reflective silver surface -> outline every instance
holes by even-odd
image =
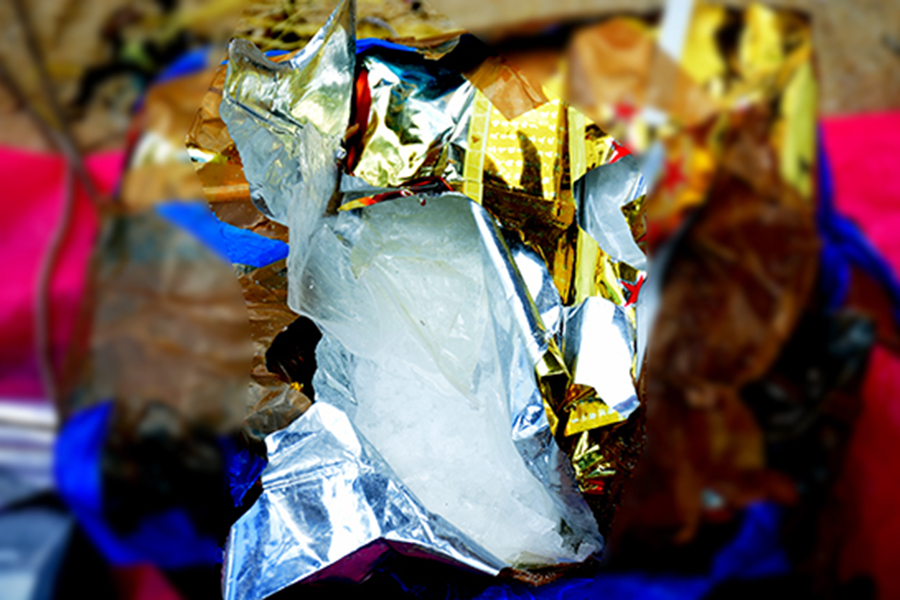
[[[371,93],[371,112],[365,146],[353,173],[375,187],[393,187],[415,178],[437,176],[453,181],[462,179],[468,128],[475,89],[460,73],[438,66],[436,61],[428,60],[416,53],[384,50],[375,48],[361,55],[361,65],[367,69]]]
[[[625,418],[637,408],[638,402],[631,369],[635,354],[635,331],[623,308],[602,297],[594,296],[586,299],[578,306],[567,309],[563,330],[563,354],[574,384],[591,386],[604,403]]]
[[[254,202],[263,213],[282,224],[288,224],[288,211],[293,203],[303,204],[304,214],[321,214],[335,187],[326,195],[310,195],[303,180],[315,172],[299,167],[314,154],[319,162],[335,162],[349,120],[355,59],[355,30],[352,0],[343,0],[326,24],[300,53],[286,61],[278,63],[271,61],[249,41],[234,39],[229,46],[229,60],[220,113],[239,152]]]
[[[561,329],[563,307],[559,292],[547,267],[540,255],[535,251],[527,246],[516,237],[508,236],[507,241],[512,259],[515,263],[518,270],[548,334],[556,339]]]
[[[496,294],[491,305],[500,374],[511,426],[510,435],[519,454],[531,473],[552,493],[552,498],[565,516],[573,541],[595,546],[594,552],[602,551],[604,541],[598,532],[595,518],[579,491],[569,459],[556,443],[548,421],[543,397],[536,381],[535,367],[554,342],[554,335],[560,332],[563,315],[558,293],[546,266],[537,254],[519,242],[505,242],[495,221],[481,206],[472,202],[471,209],[478,223],[482,242],[493,265],[492,271],[503,294]],[[542,320],[545,314],[551,319],[551,328]]]
[[[530,355],[533,367],[538,365],[552,340],[532,299],[527,286],[513,259],[496,223],[493,218],[480,204],[470,201],[469,205],[480,235],[481,245],[491,266],[489,271],[502,291],[501,296],[506,302],[505,308],[512,316],[513,321]]]
[[[523,566],[580,560],[603,547],[595,520],[577,490],[568,461],[553,439],[534,372],[537,363],[548,350],[550,338],[495,222],[483,208],[458,193],[427,198],[424,207],[418,197],[399,198],[324,219],[302,271],[290,274],[293,308],[314,320],[325,334],[317,352],[318,369],[314,381],[317,402],[328,402],[345,410],[400,475],[416,480],[425,476],[421,470],[411,473],[407,454],[435,454],[424,472],[446,481],[450,469],[464,459],[449,444],[464,429],[484,428],[483,422],[472,423],[470,418],[503,420],[499,430],[487,428],[485,435],[519,455],[512,460],[543,485],[542,497],[557,506],[540,519],[562,515],[563,547],[549,554],[515,552],[500,558]],[[474,405],[482,413],[446,422],[448,430],[418,445],[413,441],[399,449],[382,445],[376,427],[385,420],[398,425],[422,419],[422,428],[431,419],[430,406],[454,403]],[[504,480],[506,472],[489,472],[496,455],[469,455],[471,483],[477,471],[494,480]],[[397,394],[411,394],[409,399],[379,419],[372,416],[374,407]],[[431,486],[419,489],[426,506],[444,506],[444,497]],[[471,535],[479,534],[456,522],[451,510],[432,508]],[[492,502],[487,491],[479,503],[483,506]],[[516,488],[505,488],[503,494],[517,494]]]
[[[630,370],[635,357],[635,331],[625,310],[598,296],[566,310],[541,256],[519,243],[505,240],[490,213],[461,194],[398,198],[360,209],[325,215],[336,188],[346,199],[376,194],[415,177],[438,175],[452,181],[461,179],[474,89],[462,76],[422,62],[420,56],[370,51],[360,56],[368,72],[373,101],[368,132],[354,176],[338,173],[337,158],[349,119],[355,63],[352,1],[345,0],[303,52],[280,65],[267,60],[256,48],[238,40],[233,43],[221,113],[239,150],[255,202],[265,214],[290,227],[289,307],[315,321],[324,334],[317,351],[316,403],[303,417],[267,438],[270,462],[262,478],[263,494],[233,528],[228,541],[224,576],[225,598],[263,598],[305,578],[334,574],[360,580],[367,572],[345,568],[385,540],[403,543],[491,574],[508,565],[523,567],[578,561],[603,548],[596,520],[579,492],[568,457],[558,448],[550,428],[538,371],[555,355],[569,367],[574,383],[593,387],[599,397],[624,417],[638,405]],[[613,259],[646,270],[646,259],[635,242],[621,208],[644,193],[644,184],[632,157],[587,172],[576,184],[577,221]],[[453,468],[471,477],[520,483],[473,499],[500,507],[497,520],[517,510],[531,516],[490,535],[473,528],[464,488]],[[449,429],[413,445],[391,444],[391,436],[372,425],[427,420],[428,404],[440,407],[455,400],[463,417],[441,423]],[[478,427],[489,440],[486,450],[455,455],[449,440],[459,431]],[[421,454],[434,458],[429,486],[418,480],[406,457]],[[381,400],[405,393],[410,402],[387,418],[372,410]],[[433,488],[448,479],[463,496],[450,502]],[[644,305],[638,300],[638,327]],[[561,364],[554,376],[567,376]]]
[[[613,260],[624,262],[639,270],[647,270],[647,259],[635,241],[622,209],[626,205],[646,193],[646,186],[637,161],[633,155],[627,155],[613,163],[602,165],[589,171],[575,183],[574,191],[577,204],[576,216],[578,224],[588,233]]]
[[[489,573],[496,573],[503,565],[440,517],[429,513],[396,477],[390,468],[359,434],[342,411],[325,403],[317,403],[285,429],[266,437],[269,463],[262,476],[263,492],[253,506],[232,527],[226,546],[224,592],[226,600],[246,600],[264,598],[313,574],[377,539],[420,544],[440,556]]]

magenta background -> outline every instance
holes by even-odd
[[[3,258],[3,273],[0,277],[0,399],[22,399],[43,400],[45,396],[40,380],[36,353],[34,329],[35,298],[39,267],[61,214],[65,191],[66,165],[61,155],[28,152],[11,148],[0,148],[0,179],[3,183],[3,209],[0,213],[0,254]],[[96,214],[85,192],[79,188],[70,229],[62,247],[52,283],[52,308],[53,346],[57,360],[61,360],[64,348],[72,333],[84,287],[85,273],[98,226]],[[88,158],[87,165],[102,193],[112,192],[122,171],[123,153],[113,152]]]

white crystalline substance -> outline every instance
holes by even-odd
[[[360,217],[347,214],[328,218],[311,244],[304,265],[296,265],[290,293],[291,307],[315,320],[324,331],[316,383],[317,399],[342,407],[402,480],[429,510],[442,516],[497,557],[513,565],[549,564],[581,560],[600,548],[596,531],[573,542],[565,511],[545,486],[529,471],[510,437],[509,393],[503,383],[497,345],[523,342],[499,337],[518,335],[492,320],[491,302],[502,301],[484,256],[468,199],[447,195],[422,206],[414,199],[396,200],[365,209]],[[534,388],[533,373],[521,372],[523,393]]]
[[[526,468],[510,439],[508,414],[495,401],[478,406],[450,386],[440,387],[423,380],[436,379],[439,373],[414,373],[397,364],[380,365],[366,361],[360,364],[353,376],[359,405],[353,422],[385,458],[400,478],[431,511],[441,515],[496,556],[511,564],[526,563],[550,564],[575,557],[559,533],[561,516],[546,490]]]

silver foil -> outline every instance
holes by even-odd
[[[229,46],[229,60],[220,113],[239,152],[254,203],[268,217],[282,224],[288,224],[288,214],[294,204],[306,215],[320,216],[331,197],[337,180],[337,166],[330,167],[331,191],[312,194],[305,179],[317,171],[304,167],[303,162],[314,160],[310,155],[315,154],[318,162],[334,163],[342,151],[341,144],[348,122],[353,94],[353,77],[355,66],[355,22],[352,0],[342,0],[326,24],[299,54],[286,61],[278,63],[271,61],[249,41],[234,39]]]
[[[489,392],[482,402],[501,402],[512,444],[528,470],[540,483],[565,519],[560,526],[572,557],[553,557],[553,561],[580,560],[603,547],[595,519],[578,491],[570,464],[552,436],[536,379],[535,363],[549,345],[549,336],[497,225],[485,209],[458,193],[427,198],[423,207],[418,197],[399,198],[363,209],[325,217],[314,235],[303,271],[290,271],[294,308],[314,319],[325,334],[317,350],[316,405],[287,429],[267,437],[270,463],[262,478],[263,495],[232,529],[228,542],[225,575],[226,598],[262,598],[301,580],[329,574],[357,580],[365,575],[342,558],[376,552],[370,544],[379,539],[413,545],[430,554],[492,574],[511,563],[499,559],[441,516],[429,511],[394,473],[378,449],[367,441],[352,424],[362,390],[354,388],[351,373],[361,362],[372,361],[386,351],[402,362],[403,352],[420,352],[416,349],[372,346],[387,328],[377,321],[392,313],[394,301],[378,293],[379,269],[393,262],[378,262],[383,253],[412,252],[406,243],[393,242],[416,237],[422,219],[449,224],[459,219],[470,236],[456,242],[482,264],[485,291],[489,299],[489,321],[481,357],[472,374],[475,397],[481,384]],[[420,317],[414,314],[407,327],[424,335],[416,325]],[[435,247],[452,251],[437,239]],[[435,265],[447,260],[435,255]],[[401,290],[398,298],[411,297]]]
[[[540,362],[553,340],[552,336],[547,330],[525,282],[493,217],[480,205],[469,200],[469,204],[480,235],[481,244],[490,263],[489,271],[496,281],[505,301],[504,309],[510,313],[523,343],[529,354],[533,368]]]
[[[317,351],[316,400],[338,406],[354,419],[362,390],[354,389],[350,374],[360,362],[375,361],[386,354],[401,364],[413,353],[433,352],[436,363],[447,360],[447,354],[463,348],[451,340],[436,345],[419,322],[434,314],[417,300],[414,292],[424,284],[403,279],[399,284],[412,290],[386,286],[383,269],[392,270],[392,257],[421,261],[421,274],[441,268],[449,252],[462,250],[481,262],[485,288],[475,295],[487,293],[490,301],[488,357],[479,358],[477,364],[451,360],[442,371],[458,389],[475,394],[483,402],[503,401],[510,438],[529,472],[541,482],[566,519],[573,546],[598,551],[602,545],[596,523],[574,483],[570,465],[551,434],[535,374],[536,363],[549,348],[553,337],[548,333],[494,220],[483,208],[458,193],[426,198],[424,207],[420,197],[400,198],[326,218],[311,245],[311,253],[302,271],[290,273],[292,307],[314,320],[325,333]],[[446,240],[434,239],[434,250],[444,249],[445,255],[416,250],[407,239],[426,221],[444,224],[449,229],[459,219],[470,221]],[[393,337],[399,328],[408,328],[421,345],[398,344]],[[480,394],[476,386],[495,376],[500,383]],[[428,549],[430,543],[424,539],[418,543]],[[464,345],[482,343],[470,338]],[[455,250],[445,245],[452,238]]]
[[[579,226],[586,231],[613,260],[626,263],[639,270],[647,270],[647,259],[635,241],[622,209],[626,205],[646,193],[646,185],[637,161],[633,155],[628,155],[615,162],[599,166],[589,171],[575,182],[574,191],[577,204],[576,216]]]
[[[357,431],[343,412],[327,403],[317,403],[287,428],[266,437],[269,463],[262,475],[263,492],[251,508],[232,527],[226,548],[225,575],[225,599],[230,600],[264,598],[338,562],[355,551],[381,539],[424,546],[435,555],[494,575],[504,566],[442,518],[426,510]],[[334,577],[346,576],[346,572],[336,571]]]
[[[544,326],[548,334],[558,340],[563,318],[563,305],[557,288],[541,256],[515,236],[505,236],[511,257],[514,261]]]
[[[631,373],[631,369],[635,356],[635,330],[624,309],[605,298],[594,296],[586,299],[577,306],[567,309],[563,330],[563,342],[562,349],[566,365],[571,373],[573,383],[592,387],[605,404],[626,418],[638,407],[638,399]]]
[[[554,500],[568,516],[568,525],[573,529],[573,537],[596,541],[598,553],[603,545],[603,538],[598,534],[596,520],[579,492],[570,461],[556,443],[548,421],[543,397],[535,380],[535,366],[555,343],[554,337],[561,332],[563,317],[561,300],[546,266],[537,254],[515,239],[508,246],[494,219],[480,205],[469,201],[481,234],[481,241],[493,263],[492,270],[505,293],[502,302],[492,302],[493,320],[498,353],[502,358],[499,365],[505,385],[505,395],[510,417],[510,434],[516,448],[529,470],[553,495]],[[545,314],[550,320],[550,327],[543,321]]]
[[[375,187],[396,187],[412,179],[437,175],[449,181],[462,180],[469,124],[475,89],[460,73],[448,70],[414,52],[401,52],[375,48],[361,54],[361,65],[367,69],[371,95],[371,107],[364,149],[353,173]]]

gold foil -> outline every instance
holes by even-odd
[[[567,401],[568,418],[564,432],[564,436],[571,436],[604,426],[620,422],[624,419],[614,410],[609,407],[601,400],[597,398],[593,389],[588,386],[572,384],[569,389],[573,399]],[[580,398],[581,394],[587,397]]]
[[[561,188],[567,112],[561,100],[555,99],[512,120],[508,120],[498,111],[490,111],[487,134],[484,143],[485,160],[483,172],[490,185],[508,187],[509,191],[543,201],[546,205],[535,204],[536,210],[544,219],[558,221],[559,209],[555,206],[560,199],[562,192]]]
[[[614,464],[598,442],[593,440],[590,431],[583,431],[576,437],[577,441],[571,457],[576,477],[582,492],[587,494],[603,492],[605,480],[618,472]]]
[[[588,297],[598,295],[626,308],[631,322],[635,322],[634,304],[646,274],[625,263],[614,261],[576,224],[572,182],[589,170],[616,160],[628,152],[577,111],[557,98],[512,120],[504,117],[479,91],[476,96],[470,125],[463,192],[483,204],[505,227],[517,231],[525,242],[543,256],[565,305],[577,305]],[[559,437],[582,435],[587,443],[592,439],[590,432],[624,421],[625,417],[606,405],[591,387],[573,383],[562,363],[556,371],[546,363],[546,356],[536,369],[551,430]],[[644,195],[623,206],[622,213],[635,240],[641,243],[646,233]],[[583,469],[576,477],[582,490],[599,487],[594,469]],[[480,166],[482,180],[474,180]],[[633,377],[637,367],[633,360],[631,372]]]
[[[551,430],[556,436],[560,412],[565,407],[567,390],[570,382],[570,376],[566,368],[565,363],[555,342],[550,340],[547,351],[541,356],[535,367],[535,371]]]
[[[463,192],[484,205],[507,228],[517,231],[523,240],[543,257],[565,305],[577,305],[588,297],[598,295],[626,308],[631,322],[635,322],[634,304],[646,274],[625,263],[614,261],[576,224],[572,183],[590,170],[617,160],[628,151],[581,113],[557,98],[509,120],[479,91],[475,96],[468,135]],[[606,405],[591,387],[573,383],[561,363],[553,378],[547,376],[553,369],[543,360],[536,369],[552,431],[558,436],[567,437],[591,432],[623,421],[624,417]],[[642,244],[646,233],[644,195],[624,205],[622,210],[634,239]],[[595,487],[592,471],[584,469],[578,479],[583,490]],[[636,370],[636,360],[632,364],[632,377]]]

